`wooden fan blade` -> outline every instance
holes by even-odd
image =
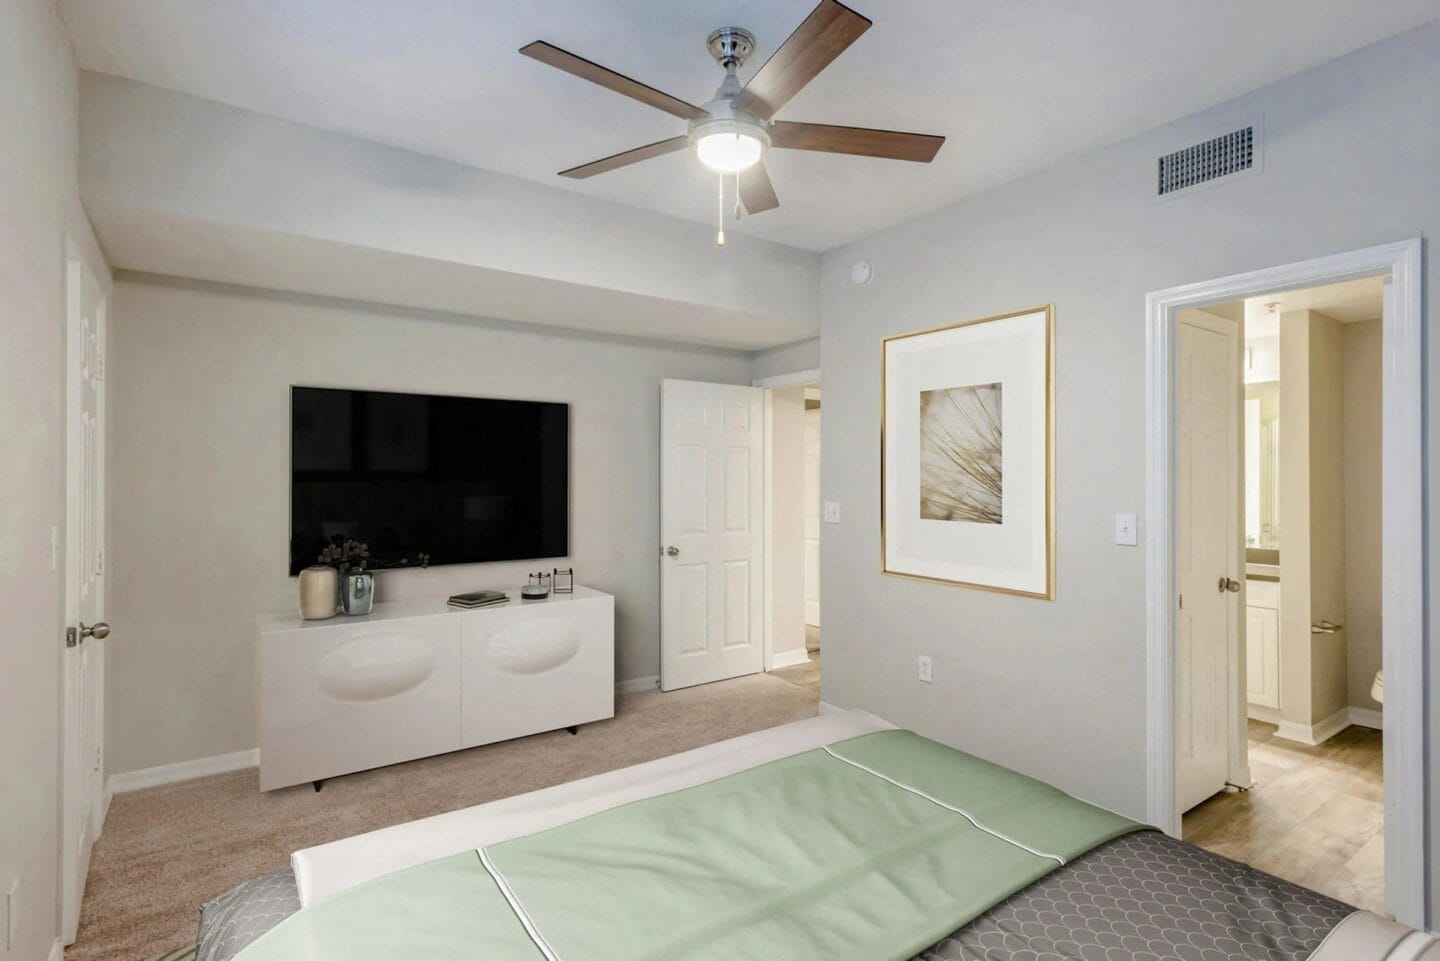
[[[615,154],[605,158],[562,171],[558,175],[577,179],[583,179],[648,159],[683,149],[687,146],[687,136],[679,136]]]
[[[694,105],[543,41],[535,41],[519,49],[520,53],[606,88],[687,120],[697,120],[709,117],[705,111]]]
[[[739,174],[739,194],[747,212],[752,215],[778,207],[779,202],[763,162],[757,162]]]
[[[931,161],[945,141],[944,136],[832,125],[776,121],[769,128],[772,146],[784,148],[856,155],[927,163]]]
[[[871,21],[835,0],[822,0],[819,4],[752,78],[735,101],[737,109],[768,119],[872,25]]]

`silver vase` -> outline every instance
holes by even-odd
[[[374,595],[374,574],[368,571],[347,573],[343,577],[341,583],[341,606],[344,614],[352,616],[369,614],[372,610]]]

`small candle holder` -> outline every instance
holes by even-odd
[[[554,569],[552,573],[552,589],[554,594],[572,594],[574,590],[574,577],[573,567],[566,570]]]
[[[529,574],[527,583],[521,590],[522,599],[543,599],[549,596],[552,583],[552,575],[543,571]]]

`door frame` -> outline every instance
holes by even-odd
[[[1382,452],[1386,468],[1382,485],[1383,661],[1386,683],[1384,754],[1386,906],[1401,922],[1427,930],[1429,858],[1425,835],[1424,672],[1426,657],[1424,574],[1424,512],[1422,296],[1422,241],[1417,238],[1151,292],[1146,296],[1146,420],[1147,438],[1146,629],[1147,819],[1170,835],[1179,837],[1181,822],[1175,799],[1174,516],[1175,465],[1174,434],[1175,325],[1179,310],[1376,275],[1385,276],[1386,306],[1383,321]]]
[[[768,672],[778,667],[792,666],[788,664],[776,664],[774,656],[774,585],[773,462],[773,389],[821,383],[822,377],[821,368],[811,368],[752,380],[752,386],[764,389],[763,404],[764,437],[763,441],[764,485],[764,516],[763,633],[764,670]]]

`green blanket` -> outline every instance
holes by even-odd
[[[627,804],[559,827],[405,870],[351,889],[291,916],[240,954],[240,961],[374,961],[413,958],[429,961],[718,961],[723,958],[790,961],[904,961],[1066,861],[1139,825],[1023,776],[902,730],[862,736],[669,794]]]

